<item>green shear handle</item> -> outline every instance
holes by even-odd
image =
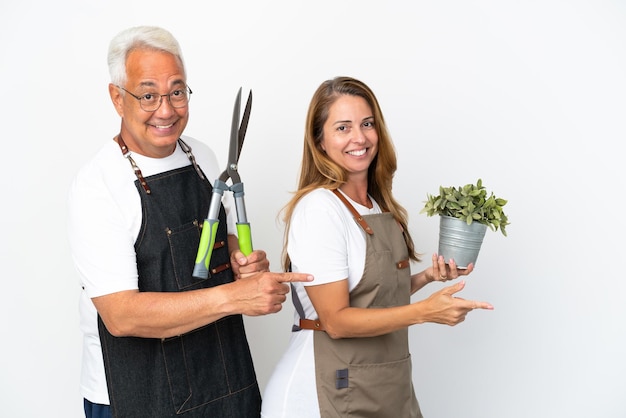
[[[209,265],[213,248],[214,248],[215,240],[219,222],[219,210],[224,191],[228,190],[228,186],[222,181],[218,179],[215,183],[207,217],[204,221],[197,255],[193,272],[193,276],[204,279],[208,277]]]
[[[252,245],[250,224],[247,220],[247,216],[243,196],[244,196],[243,183],[240,182],[233,185],[230,189],[233,193],[234,197],[237,216],[238,221],[236,226],[238,235],[238,241],[240,249],[244,255],[248,256],[253,250]]]

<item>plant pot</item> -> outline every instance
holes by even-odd
[[[464,269],[471,263],[476,263],[480,249],[487,227],[487,225],[476,222],[472,222],[469,226],[464,220],[448,216],[441,215],[440,219],[439,242],[438,253],[444,257],[446,264],[452,257],[459,268]]]

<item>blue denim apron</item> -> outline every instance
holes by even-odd
[[[112,336],[98,317],[112,417],[152,418],[171,417],[195,417],[244,418],[259,417],[261,398],[241,315],[232,315],[180,336],[162,339]],[[139,276],[139,290],[155,292],[179,292],[216,286],[233,281],[227,242],[226,218],[224,208],[220,207],[219,224],[208,279],[199,279],[192,276],[203,220],[208,212],[212,189],[210,183],[199,176],[200,171],[190,154],[192,165],[144,178],[140,177],[135,183],[141,198],[143,217],[142,224],[135,246]],[[143,179],[147,183],[148,189],[140,183]]]

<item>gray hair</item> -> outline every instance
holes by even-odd
[[[126,29],[118,34],[111,40],[108,53],[108,66],[112,84],[123,86],[126,82],[127,78],[126,69],[126,60],[130,52],[136,49],[147,49],[166,52],[178,57],[181,63],[184,72],[184,63],[180,46],[178,42],[170,32],[162,28],[153,26],[139,26]]]

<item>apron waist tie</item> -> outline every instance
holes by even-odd
[[[305,329],[319,331],[325,331],[324,327],[322,325],[319,320],[302,319],[302,317],[299,321],[300,330],[301,329]]]

